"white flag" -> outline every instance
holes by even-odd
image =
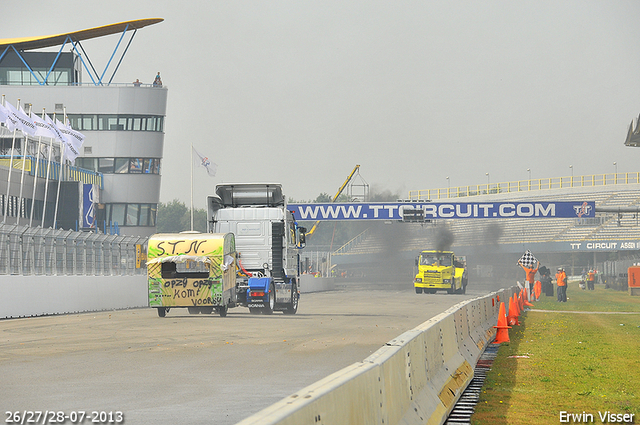
[[[35,124],[29,115],[27,115],[21,105],[19,111],[19,119],[21,120],[23,127],[22,131],[26,134],[34,136],[37,130]]]
[[[59,131],[64,135],[66,139],[65,148],[65,156],[73,163],[79,155],[80,149],[86,137],[81,133],[62,123],[58,120],[56,120],[56,125]]]
[[[60,133],[55,131],[52,127],[53,125],[45,121],[45,120],[34,114],[31,118],[36,126],[36,131],[35,136],[41,136],[46,137],[54,139],[58,138]]]
[[[7,102],[5,106],[8,112],[8,116],[6,120],[6,124],[8,128],[12,131],[17,129],[23,132],[24,134],[33,135],[35,134],[36,129],[35,125],[28,115],[24,111],[21,106],[19,111],[9,103]]]
[[[45,118],[44,119],[53,133],[55,133],[54,137],[62,143],[66,143],[66,136],[63,135],[53,121],[49,116],[45,114]]]
[[[192,147],[193,150],[197,157],[193,159],[196,165],[203,166],[206,170],[209,176],[215,176],[217,169],[217,164],[213,163],[206,157],[200,154],[196,149]]]
[[[8,110],[0,103],[0,122],[4,124],[9,114]]]
[[[18,112],[11,104],[7,102],[5,108],[7,112],[7,116],[5,120],[5,124],[8,129],[12,132],[16,130],[22,130],[22,123],[13,112],[18,113]]]

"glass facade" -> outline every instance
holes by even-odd
[[[68,114],[67,117],[70,120],[72,128],[78,131],[144,131],[163,132],[164,116],[144,115],[99,114]]]
[[[78,157],[75,162],[75,166],[88,170],[98,172],[105,174],[160,174],[160,158],[100,158]]]
[[[103,223],[112,224],[118,224],[119,227],[133,226],[150,227],[154,227],[156,223],[157,204],[123,203],[109,203],[103,204],[105,208],[99,208],[97,220],[99,226],[102,227]]]
[[[8,49],[0,62],[0,85],[16,85],[20,86],[31,85],[43,85],[45,81],[47,86],[58,86],[62,85],[66,86],[80,83],[81,64],[74,53],[70,52],[40,52],[20,51],[21,59],[12,49]],[[22,59],[29,64],[28,68]],[[55,67],[51,65],[55,63]]]
[[[34,69],[34,73],[33,75],[28,69],[8,68],[3,68],[0,72],[0,83],[6,85],[40,85],[45,78],[48,72],[48,69]],[[71,81],[72,70],[62,69],[64,70],[53,70],[49,76],[47,83],[50,85],[68,85]],[[40,81],[35,78],[34,74],[37,76]]]

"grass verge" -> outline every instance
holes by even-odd
[[[509,330],[510,343],[503,343],[484,384],[479,402],[472,418],[472,424],[545,424],[560,423],[560,412],[594,415],[583,422],[603,423],[598,412],[633,415],[633,423],[640,424],[640,297],[631,297],[625,292],[609,290],[598,284],[593,292],[580,290],[576,282],[570,282],[567,294],[568,303],[557,303],[554,297],[542,296],[529,311],[520,316],[520,325]],[[579,423],[576,419],[566,423]]]

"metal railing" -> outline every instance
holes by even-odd
[[[103,173],[91,171],[72,165],[65,165],[61,167],[60,163],[43,159],[28,155],[23,159],[23,155],[13,155],[13,162],[10,155],[0,155],[0,166],[8,168],[12,165],[14,169],[22,170],[24,162],[24,170],[28,175],[35,176],[37,169],[38,177],[43,179],[47,178],[48,171],[50,181],[56,181],[60,180],[60,174],[62,170],[62,181],[80,181],[87,184],[96,184],[99,188],[103,189]]]
[[[370,232],[368,227],[362,232],[355,237],[333,252],[334,255],[346,254],[368,237]]]
[[[140,266],[136,246],[146,244],[148,237],[109,235],[90,232],[82,232],[16,225],[0,224],[0,275],[71,275],[104,276],[144,274],[147,270]]]
[[[480,195],[504,193],[580,187],[590,187],[625,184],[635,184],[640,183],[640,172],[632,173],[619,173],[601,174],[535,179],[508,182],[480,184],[476,185],[409,191],[409,200],[432,200],[456,198]]]

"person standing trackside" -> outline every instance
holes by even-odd
[[[557,272],[555,276],[556,278],[558,288],[557,291],[557,302],[567,302],[566,292],[567,286],[567,277],[565,272],[563,268],[559,267]]]
[[[538,271],[540,265],[540,261],[536,261],[535,268],[527,268],[519,259],[518,264],[525,270],[525,287],[527,291],[528,295],[528,300],[530,300],[535,280],[535,276]]]
[[[594,290],[595,277],[595,273],[593,270],[589,270],[587,277],[587,289],[590,290]]]

